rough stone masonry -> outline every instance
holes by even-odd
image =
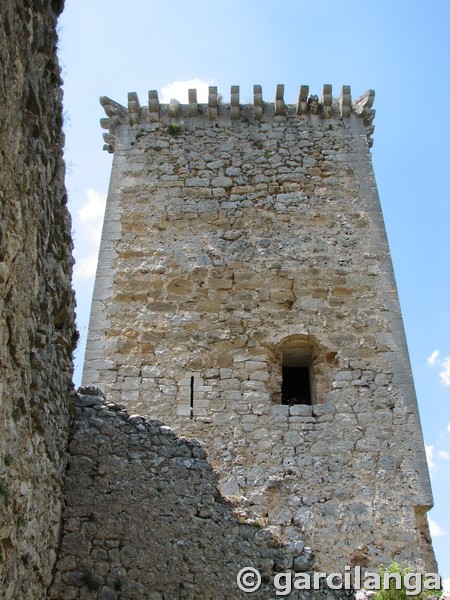
[[[74,327],[74,295],[71,287],[72,257],[71,227],[64,181],[62,118],[60,71],[56,55],[56,23],[63,1],[2,0],[0,4],[0,599],[38,600],[44,597],[52,576],[60,534],[64,476],[67,454],[69,402],[72,386],[72,350],[77,337]]]
[[[105,148],[114,154],[84,369],[83,384],[99,386],[109,401],[124,404],[130,412],[164,421],[178,434],[196,438],[204,444],[211,465],[219,472],[219,489],[246,517],[259,523],[284,544],[301,540],[315,550],[318,569],[335,570],[348,565],[370,566],[404,559],[419,567],[436,568],[426,518],[432,499],[419,417],[393,271],[370,157],[374,93],[370,91],[352,102],[349,86],[344,86],[340,98],[333,100],[331,86],[326,85],[320,98],[301,86],[297,105],[286,105],[281,84],[272,103],[263,102],[261,86],[255,86],[253,105],[240,105],[238,86],[231,89],[231,103],[224,104],[212,86],[207,104],[198,104],[195,89],[189,92],[189,105],[159,103],[157,92],[149,92],[148,106],[141,106],[136,93],[129,94],[127,108],[105,97]]]
[[[236,576],[243,567],[257,568],[262,576],[261,588],[250,596],[256,600],[275,597],[274,575],[288,571],[305,574],[313,570],[314,553],[299,540],[281,544],[269,529],[260,527],[236,513],[232,503],[225,500],[217,490],[217,474],[208,462],[205,450],[198,441],[179,438],[170,428],[160,422],[128,414],[123,406],[106,401],[96,388],[83,388],[77,402],[75,419],[71,434],[69,466],[66,483],[66,506],[64,512],[64,530],[55,577],[47,598],[57,600],[180,600],[209,600],[244,599],[250,597],[236,585]],[[351,590],[330,591],[324,581],[320,589],[302,593],[305,600],[349,600],[354,596]],[[294,590],[288,597],[298,599],[300,592]]]

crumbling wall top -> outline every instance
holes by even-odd
[[[103,134],[105,143],[104,149],[112,153],[115,147],[116,128],[120,125],[135,126],[139,125],[189,121],[191,127],[229,125],[240,122],[264,122],[277,117],[296,116],[300,118],[325,119],[335,118],[346,119],[353,115],[363,119],[369,146],[372,146],[373,122],[375,112],[372,108],[376,92],[369,90],[352,102],[350,85],[343,85],[340,98],[333,98],[331,84],[324,84],[321,97],[309,93],[309,86],[305,85],[300,86],[297,104],[287,104],[284,99],[284,84],[278,84],[274,102],[263,102],[262,86],[254,84],[253,95],[253,104],[241,104],[239,86],[231,86],[230,103],[223,103],[215,85],[209,87],[208,100],[206,104],[197,103],[197,89],[189,89],[188,94],[188,104],[181,104],[173,98],[169,104],[160,103],[157,90],[149,90],[147,106],[141,105],[136,91],[128,93],[128,102],[126,107],[105,96],[99,98],[107,117],[100,120],[102,128],[107,129],[108,133]]]

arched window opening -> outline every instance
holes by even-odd
[[[311,405],[313,396],[312,392],[311,375],[312,347],[306,343],[301,339],[294,339],[286,342],[281,348],[282,354],[282,404],[287,405],[302,404]]]

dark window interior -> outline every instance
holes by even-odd
[[[301,404],[311,405],[311,394],[309,368],[304,366],[299,367],[282,367],[282,404],[286,405]]]

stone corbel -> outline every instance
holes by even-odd
[[[127,112],[127,110],[124,106],[105,96],[100,97],[100,102],[104,109],[104,110],[108,117],[112,118],[115,117],[119,117],[121,120]]]
[[[179,116],[179,111],[180,105],[179,101],[175,99],[171,99],[169,104],[168,113],[170,118],[178,118]]]
[[[141,112],[140,104],[138,96],[136,92],[128,92],[128,104],[129,120],[131,125],[139,124],[140,120]]]
[[[259,85],[254,85],[253,89],[254,95],[254,114],[256,120],[261,121],[263,117],[263,106],[262,87]]]
[[[149,122],[152,123],[158,122],[160,117],[159,114],[160,109],[160,105],[158,96],[158,92],[155,90],[150,90],[148,93],[149,118]]]
[[[368,114],[373,104],[375,96],[375,90],[369,90],[357,98],[352,102],[352,108],[355,113],[359,116],[366,117]]]
[[[116,125],[113,119],[111,118],[101,118],[100,120],[100,124],[102,129],[108,129],[111,134],[115,134],[116,129]]]
[[[108,133],[103,133],[103,138],[105,142],[103,149],[110,153],[114,152],[115,142],[116,136],[115,138],[116,125],[113,118],[100,118],[100,124],[103,129],[109,130]]]
[[[332,111],[332,86],[329,84],[325,84],[323,87],[322,99],[321,99],[323,115],[326,118],[330,118]]]
[[[231,86],[231,100],[230,104],[231,110],[230,116],[232,121],[238,121],[240,118],[240,110],[239,99],[240,93],[239,86]]]
[[[319,111],[319,100],[317,95],[310,95],[308,99],[308,109],[310,113],[314,115],[318,115]]]
[[[198,115],[197,89],[189,89],[188,91],[189,105],[188,113],[190,117],[194,117]]]
[[[375,90],[369,90],[352,102],[352,107],[354,112],[363,119],[369,147],[372,147],[373,143],[372,136],[374,129],[373,122],[375,114],[375,110],[372,110],[372,106],[375,98]]]
[[[105,142],[103,149],[110,153],[114,152],[116,136],[115,135],[117,126],[124,122],[127,111],[125,107],[105,96],[101,96],[100,102],[103,107],[108,118],[104,118],[100,119],[100,124],[103,129],[109,130],[109,132],[102,134]]]
[[[339,102],[340,113],[341,117],[346,118],[350,116],[352,110],[351,101],[351,90],[350,86],[343,86],[341,96]]]
[[[285,113],[284,90],[284,84],[278,84],[276,89],[275,108],[275,115],[279,116],[280,115],[284,115]]]
[[[372,135],[373,135],[375,127],[373,124],[374,119],[376,111],[372,109],[370,110],[369,110],[364,120],[365,129],[368,140],[369,147],[372,147],[373,143]]]
[[[108,133],[103,133],[103,138],[105,143],[103,147],[103,150],[105,150],[110,153],[114,153],[115,146],[116,136],[112,134]]]
[[[301,85],[300,89],[297,106],[297,114],[306,114],[308,107],[308,102],[309,86],[305,85]]]
[[[208,95],[208,115],[210,120],[216,120],[218,117],[218,101],[217,86],[209,86]]]

